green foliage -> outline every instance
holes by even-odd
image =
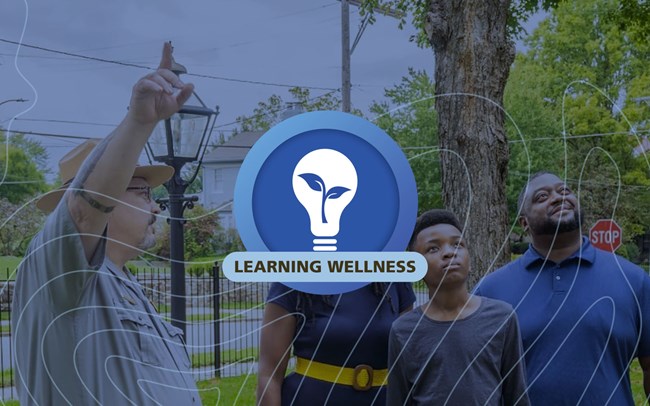
[[[51,172],[47,166],[48,153],[45,147],[44,147],[38,142],[25,137],[25,135],[20,133],[12,133],[9,139],[9,145],[16,147],[22,150],[36,165],[41,172],[47,173]],[[7,140],[5,132],[0,131],[0,143],[4,146]]]
[[[29,210],[25,207],[11,202],[4,198],[0,198],[0,255],[7,256],[23,256],[32,238],[40,229],[44,222],[45,216],[38,210]]]
[[[164,186],[162,185],[159,186],[152,189],[152,198],[153,200],[157,200],[162,198],[166,198],[168,197],[168,193]]]
[[[126,267],[132,275],[137,275],[139,270],[139,269],[135,264],[128,262],[125,264]]]
[[[208,212],[203,206],[196,204],[192,210],[187,211],[185,216],[188,220],[185,226],[186,245],[185,250],[185,259],[188,260],[192,258],[210,256],[215,254],[216,248],[216,243],[214,236],[220,229],[217,212]]]
[[[200,194],[203,189],[202,180],[203,167],[200,167],[196,176],[192,182],[188,186],[185,192],[186,195]],[[194,174],[196,170],[197,161],[187,164],[183,167],[181,176],[184,180],[189,182]],[[152,190],[152,198],[155,200],[163,198],[168,198],[169,194],[167,190],[164,185],[160,185]]]
[[[580,198],[586,214],[585,223],[588,227],[598,218],[615,218],[623,228],[625,241],[629,241],[650,227],[650,220],[647,215],[650,208],[650,164],[645,155],[633,156],[633,150],[648,133],[649,106],[634,99],[650,95],[650,48],[647,41],[639,41],[637,37],[622,29],[615,19],[605,18],[619,13],[618,2],[606,0],[582,0],[575,2],[562,2],[526,41],[528,52],[517,56],[506,88],[505,105],[521,133],[511,123],[507,128],[511,145],[510,180],[508,186],[508,197],[511,219],[515,218],[517,196],[529,174],[544,169],[566,176]]]
[[[200,167],[197,172],[195,177],[189,185],[185,193],[189,195],[194,194],[200,193],[203,189],[202,178],[203,180],[203,167]],[[196,171],[197,162],[193,162],[185,166],[183,171],[185,180],[189,181],[192,179],[189,177],[193,176]]]
[[[410,39],[422,47],[429,47],[429,39],[425,30],[428,15],[431,11],[431,5],[433,2],[429,0],[364,0],[360,9],[363,15],[369,14],[371,23],[375,21],[375,13],[379,10],[388,10],[393,9],[402,12],[404,16],[399,21],[399,28],[403,28],[407,23],[407,18],[411,18],[411,24],[418,30],[418,34]],[[561,0],[511,0],[509,6],[508,31],[513,38],[521,36],[523,33],[522,22],[524,22],[535,13],[540,10],[550,10],[558,5]]]
[[[6,199],[14,204],[23,203],[33,198],[47,190],[44,174],[30,156],[20,147],[9,144],[0,144],[0,179],[3,181],[0,184],[0,198]]]
[[[435,89],[434,83],[426,72],[409,69],[408,76],[402,77],[401,82],[393,87],[385,90],[385,96],[388,101],[376,102],[371,105],[370,110],[376,117],[375,121],[378,126],[386,131],[402,148],[413,170],[418,190],[418,206],[420,212],[436,207],[442,207],[437,129],[437,115],[433,109]]]
[[[626,243],[621,246],[616,252],[616,254],[620,255],[633,262],[638,262],[640,254],[640,251],[636,243]]]
[[[617,23],[620,29],[630,32],[634,36],[640,38],[644,37],[647,39],[650,34],[650,2],[646,1],[632,0],[619,0],[617,9],[606,16]]]
[[[185,248],[184,253],[186,262],[198,257],[206,257],[213,256],[217,249],[217,241],[215,237],[221,228],[218,219],[218,214],[215,212],[209,212],[201,205],[195,204],[193,210],[186,210],[184,216],[187,220],[184,228]],[[165,224],[160,233],[156,245],[152,251],[154,254],[164,258],[170,258],[170,229],[169,224]]]
[[[518,55],[506,86],[504,100],[507,115],[506,130],[510,143],[509,177],[506,186],[508,205],[511,222],[518,234],[524,233],[515,222],[517,215],[517,198],[529,175],[543,169],[548,170],[557,168],[564,155],[564,148],[561,142],[561,122],[557,118],[560,114],[559,103],[555,103],[556,99],[551,98],[554,94],[548,91],[549,82],[549,76],[546,71],[547,67],[534,64],[529,64],[522,61],[523,55]]]
[[[188,275],[196,277],[200,277],[206,275],[212,275],[212,269],[214,265],[214,260],[207,260],[204,258],[193,258],[192,262],[186,263],[185,266],[185,270]]]
[[[242,242],[237,230],[233,228],[229,228],[220,232],[215,236],[217,249],[217,252],[223,254],[227,254],[232,252],[245,251],[245,248]]]
[[[252,115],[248,116],[240,116],[236,119],[240,127],[240,132],[253,131],[265,131],[269,129],[277,123],[283,120],[283,115],[287,109],[287,103],[278,95],[271,95],[267,101],[259,102]],[[335,110],[339,109],[341,102],[333,91],[317,97],[312,96],[309,89],[298,87],[288,89],[293,98],[292,103],[301,107],[303,111],[318,111]],[[362,115],[360,111],[356,110],[352,113]]]
[[[3,388],[6,387],[10,387],[14,385],[15,371],[12,369],[6,369],[1,372],[2,376],[0,378],[0,383]]]

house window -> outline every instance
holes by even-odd
[[[228,213],[223,215],[224,222],[222,224],[225,230],[226,229],[233,228],[234,224],[233,223],[233,217],[231,213]]]
[[[216,193],[223,193],[224,191],[224,170],[219,168],[214,170],[214,185],[213,192]]]

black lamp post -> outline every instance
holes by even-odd
[[[157,200],[162,210],[169,208],[171,277],[171,312],[172,324],[182,329],[185,336],[186,328],[186,301],[184,251],[184,222],[183,213],[186,208],[192,208],[194,203],[199,199],[195,196],[188,197],[184,195],[187,188],[194,180],[198,174],[211,132],[218,114],[218,107],[214,110],[207,107],[194,91],[192,96],[180,110],[169,118],[158,124],[148,142],[146,150],[149,158],[173,167],[175,171],[174,176],[164,184],[170,197]],[[188,180],[184,179],[181,174],[184,164],[199,161]],[[183,66],[173,61],[172,71],[178,75],[188,72]],[[192,105],[188,103],[199,103]]]

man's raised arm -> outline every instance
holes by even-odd
[[[86,257],[89,261],[97,247],[100,237],[104,231],[110,214],[118,199],[125,191],[129,183],[142,150],[157,123],[177,112],[192,93],[193,85],[184,83],[170,70],[172,63],[172,49],[170,43],[165,43],[159,69],[143,77],[134,85],[127,115],[114,131],[96,147],[85,161],[64,197],[67,202],[72,218],[81,237]]]

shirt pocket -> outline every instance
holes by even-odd
[[[167,339],[169,344],[169,347],[176,362],[186,370],[190,370],[191,364],[189,354],[183,337],[183,333],[181,329],[174,326],[170,323],[165,321],[161,321],[168,335]]]
[[[122,303],[114,302],[116,313],[123,329],[122,333],[122,337],[132,348],[132,355],[134,359],[148,365],[161,366],[162,363],[159,355],[160,351],[157,344],[160,340],[160,336],[154,326],[152,321],[147,313],[143,309],[133,308],[125,308]]]

